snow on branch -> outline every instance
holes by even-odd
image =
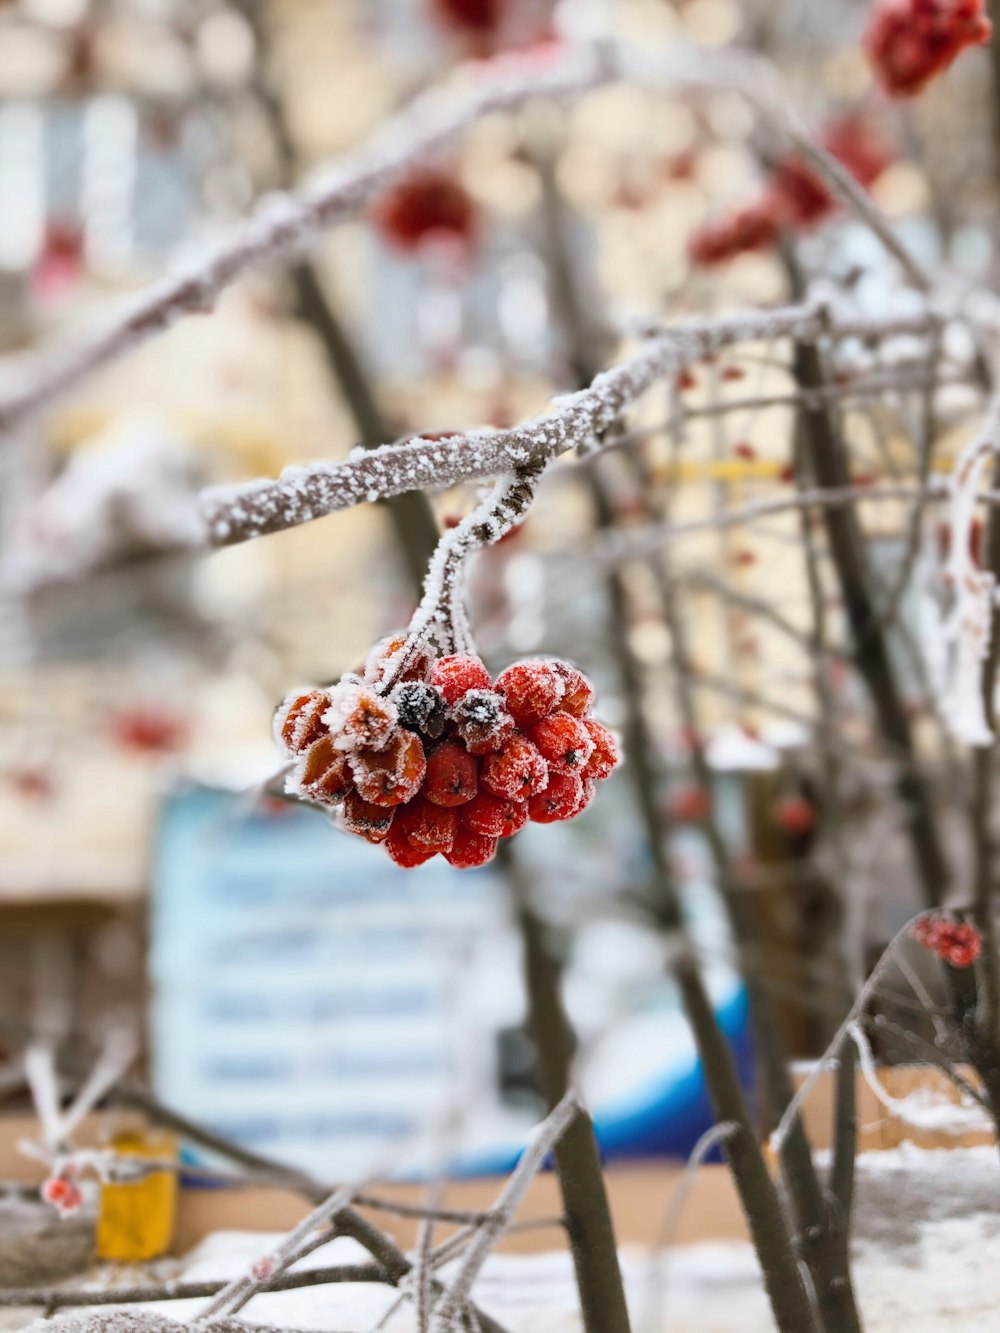
[[[441,150],[487,114],[515,109],[535,98],[557,98],[580,94],[604,83],[625,80],[644,86],[683,89],[723,88],[739,93],[801,153],[823,180],[877,235],[918,288],[928,291],[930,283],[871,197],[799,121],[774,67],[749,51],[706,52],[677,42],[664,52],[648,53],[621,43],[603,42],[566,46],[544,55],[503,56],[462,66],[448,83],[423,93],[390,120],[362,147],[327,169],[301,191],[267,196],[241,226],[206,250],[124,301],[78,343],[9,361],[0,384],[0,436],[33,417],[91,373],[166,330],[186,314],[209,312],[224,289],[250,269],[295,254],[343,217],[356,213],[420,161]]]
[[[650,334],[630,356],[597,376],[586,389],[555,399],[551,411],[512,428],[476,430],[435,440],[417,438],[371,450],[356,449],[346,461],[287,468],[280,478],[207,489],[202,496],[202,510],[211,546],[224,546],[290,528],[364,501],[374,501],[407,491],[497,476],[530,465],[540,465],[571,449],[599,447],[612,424],[655,383],[730,345],[788,337],[809,339],[826,335],[865,338],[929,332],[938,318],[931,313],[880,320],[838,314],[824,302],[811,302],[770,310],[752,310],[721,317],[688,321],[675,326],[644,330]]]
[[[956,738],[972,746],[989,746],[994,738],[987,716],[987,701],[982,678],[984,662],[989,654],[996,592],[994,572],[979,567],[975,554],[974,521],[986,461],[1000,452],[1000,395],[992,403],[981,431],[966,445],[957,461],[950,480],[950,547],[944,573],[955,599],[951,608],[935,631],[940,641],[932,656],[939,667],[943,717]]]

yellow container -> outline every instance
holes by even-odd
[[[152,1171],[141,1179],[125,1183],[107,1183],[102,1188],[97,1234],[97,1254],[103,1260],[132,1263],[155,1259],[168,1251],[172,1240],[176,1216],[177,1176],[175,1169],[166,1168]],[[145,1159],[177,1161],[177,1142],[170,1135],[156,1133],[126,1133],[113,1138],[111,1146],[118,1152]]]

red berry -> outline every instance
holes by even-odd
[[[305,795],[324,804],[335,804],[344,797],[351,788],[352,782],[346,755],[336,749],[330,736],[323,736],[308,749],[299,767],[293,784]]]
[[[864,47],[879,84],[892,97],[907,97],[919,94],[931,80],[949,66],[964,49],[990,41],[992,29],[983,0],[882,0],[872,9],[864,38]]]
[[[348,756],[350,770],[359,794],[366,800],[378,805],[395,806],[410,800],[420,788],[426,772],[426,762],[422,745],[418,736],[408,731],[399,731],[383,750],[358,750]]]
[[[589,805],[593,799],[596,793],[597,787],[596,781],[585,776],[582,779],[582,792],[579,804],[577,808],[574,812],[574,817],[584,811]]]
[[[372,687],[349,680],[342,680],[330,691],[330,705],[325,717],[336,748],[347,751],[366,749],[381,749],[388,744],[397,729],[397,712],[394,704],[376,693]]]
[[[721,378],[725,381],[734,381],[741,380],[746,377],[746,372],[742,367],[731,364],[723,367],[721,371]]]
[[[433,858],[435,851],[414,847],[394,821],[393,825],[385,842],[386,849],[391,859],[402,868],[414,868]]]
[[[491,35],[499,28],[506,8],[506,0],[430,0],[441,21],[460,30],[465,30],[478,36]]]
[[[462,807],[460,817],[462,826],[471,831],[492,838],[504,836],[503,832],[508,822],[509,808],[513,803],[505,799],[495,797],[486,792],[480,792],[475,799]]]
[[[431,239],[446,237],[470,246],[474,240],[478,225],[478,213],[473,199],[457,177],[437,167],[422,167],[412,171],[383,195],[373,209],[373,218],[382,236],[399,250],[414,252]]]
[[[343,823],[346,830],[374,844],[379,844],[385,841],[394,819],[394,810],[388,807],[377,805],[365,800],[352,790],[345,798],[343,812]]]
[[[530,819],[535,822],[549,823],[571,818],[580,809],[584,794],[582,781],[575,773],[551,772],[547,787],[542,793],[532,796],[528,804]]]
[[[451,709],[451,717],[458,735],[472,754],[484,755],[499,751],[514,732],[514,721],[506,709],[504,697],[491,689],[473,689],[466,692]]]
[[[751,461],[757,459],[757,449],[750,443],[745,441],[741,441],[734,444],[732,452],[734,456],[744,460]]]
[[[291,754],[300,754],[323,735],[327,734],[328,728],[322,718],[331,702],[325,690],[314,689],[310,691],[290,694],[279,707],[274,717],[274,731],[276,740]]]
[[[688,253],[692,263],[704,267],[710,267],[727,262],[744,253],[771,249],[777,241],[781,231],[782,217],[772,198],[766,195],[758,201],[746,206],[728,217],[705,223],[692,234],[688,243]]]
[[[711,799],[709,793],[701,786],[691,785],[676,792],[671,798],[668,805],[668,811],[671,818],[679,822],[697,823],[705,819],[711,810]]]
[[[581,775],[586,779],[602,780],[607,778],[620,762],[620,751],[614,735],[604,726],[595,720],[588,718],[583,721],[594,747]]]
[[[817,821],[817,812],[815,806],[808,800],[798,795],[788,795],[780,798],[775,802],[772,813],[775,824],[782,832],[791,837],[802,836],[812,831]]]
[[[504,823],[500,834],[502,838],[510,837],[520,831],[529,820],[528,802],[524,800],[516,800],[503,798],[504,812]]]
[[[421,796],[417,797],[397,811],[396,822],[411,846],[417,850],[435,853],[448,851],[453,843],[458,824],[455,812],[430,802]]]
[[[540,721],[558,707],[565,691],[564,679],[553,664],[545,660],[538,659],[514,663],[498,676],[495,687],[505,696],[508,710],[519,728],[527,728]]]
[[[459,742],[447,741],[437,747],[429,756],[422,794],[431,802],[439,806],[450,807],[462,805],[472,800],[477,795],[479,768],[477,760]]]
[[[935,953],[951,966],[959,968],[970,966],[980,954],[982,946],[981,936],[976,926],[970,923],[957,923],[949,921],[936,914],[925,914],[914,923],[910,931],[911,937]]]
[[[457,831],[451,850],[444,854],[449,864],[456,868],[474,868],[485,864],[492,860],[497,852],[498,838],[485,836],[461,827]]]
[[[535,745],[519,734],[514,734],[501,752],[487,757],[483,764],[481,776],[483,786],[495,795],[515,799],[525,799],[542,791],[546,786],[549,776],[547,764]]]
[[[559,711],[544,719],[532,730],[531,738],[549,766],[550,772],[582,772],[594,750],[594,743],[584,722],[564,712]]]
[[[492,685],[489,674],[484,665],[479,659],[468,655],[449,655],[438,659],[433,663],[430,673],[430,683],[438,688],[449,706],[453,705],[471,689],[490,690]]]
[[[594,695],[593,687],[583,672],[566,662],[554,658],[550,664],[563,680],[564,692],[559,702],[559,709],[576,717],[584,717],[589,715],[592,706]]]

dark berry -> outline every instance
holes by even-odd
[[[438,739],[443,735],[447,722],[447,706],[439,690],[422,681],[404,681],[397,685],[391,693],[390,698],[396,708],[400,725],[409,730],[418,732],[430,739]]]

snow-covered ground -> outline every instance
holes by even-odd
[[[926,1151],[907,1145],[891,1151],[864,1154],[859,1160],[854,1268],[867,1333],[977,1333],[1000,1328],[1000,1164],[995,1147]],[[623,1260],[636,1333],[769,1333],[773,1330],[752,1250],[745,1244],[688,1245],[674,1249],[655,1269],[650,1252],[626,1250]],[[578,1333],[570,1259],[562,1252],[529,1256],[495,1255],[487,1264],[474,1291],[478,1302],[514,1333]],[[372,1330],[398,1294],[381,1286],[321,1286],[258,1297],[247,1312],[250,1318],[282,1327],[346,1332]],[[277,1239],[260,1233],[228,1232],[214,1234],[183,1260],[155,1266],[158,1275],[203,1280],[233,1277]],[[315,1252],[303,1264],[309,1267],[364,1258],[355,1242],[344,1239]],[[144,1307],[186,1322],[204,1302],[188,1301]],[[413,1329],[412,1310],[404,1306],[385,1327],[398,1333]],[[102,1272],[101,1283],[135,1284],[135,1269]],[[31,1312],[5,1311],[0,1328],[15,1330],[29,1321]]]

